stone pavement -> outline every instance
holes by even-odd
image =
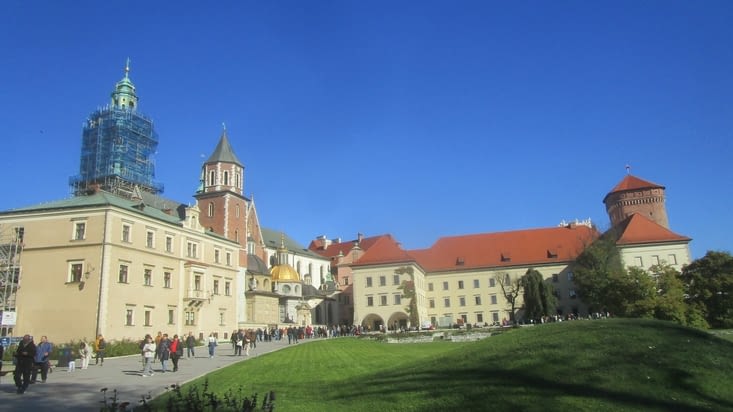
[[[207,348],[203,346],[195,348],[196,358],[180,358],[178,372],[161,373],[161,362],[154,363],[154,376],[143,378],[141,356],[136,355],[105,359],[104,366],[94,365],[94,358],[87,370],[80,370],[78,359],[76,371],[68,372],[66,367],[57,367],[48,376],[47,382],[40,383],[32,384],[24,394],[17,394],[12,375],[13,365],[5,363],[2,371],[12,371],[0,378],[0,411],[99,411],[103,404],[104,395],[99,389],[108,388],[107,396],[111,397],[113,388],[117,390],[118,402],[130,402],[130,408],[138,406],[141,398],[149,394],[154,398],[162,393],[173,384],[183,384],[217,369],[221,368],[278,350],[288,346],[287,339],[278,341],[266,342],[258,342],[256,349],[250,351],[250,357],[233,355],[232,345],[228,342],[219,344],[213,359],[209,358]],[[168,367],[172,371],[172,364],[169,360]],[[310,340],[299,340],[302,344]]]

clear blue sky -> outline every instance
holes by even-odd
[[[689,236],[694,259],[711,250],[730,250],[733,225],[733,2],[729,1],[456,1],[188,1],[166,2],[130,1],[0,1],[0,127],[4,176],[0,211],[69,197],[68,177],[78,173],[82,123],[93,110],[106,104],[129,56],[142,112],[153,118],[160,137],[155,178],[165,184],[165,197],[192,203],[203,158],[213,151],[225,121],[234,150],[245,166],[245,195],[254,196],[262,226],[284,231],[304,245],[319,234],[347,239],[391,233],[408,249],[428,247],[442,236],[554,226],[563,220],[591,218],[602,230],[609,225],[602,199],[623,177],[628,163],[634,175],[667,187],[667,207],[672,231]]]

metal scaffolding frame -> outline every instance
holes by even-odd
[[[24,227],[16,227],[8,229],[7,227],[0,227],[0,312],[2,312],[2,321],[0,324],[0,336],[8,336],[12,335],[15,324],[16,302],[17,293],[20,283],[22,269],[20,260],[23,248]],[[12,324],[6,324],[7,321],[12,321]]]
[[[84,126],[83,132],[79,175],[70,177],[69,183],[73,195],[83,195],[99,189],[127,197],[131,195],[134,187],[154,194],[163,192],[163,185],[154,180],[154,156],[158,143],[158,136],[154,129],[152,120],[131,108],[111,106],[96,111],[90,115]]]

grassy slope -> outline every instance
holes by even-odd
[[[716,411],[733,409],[733,343],[696,330],[658,321],[613,319],[609,320],[568,322],[524,328],[473,343],[389,344],[350,338],[314,342],[289,348],[218,371],[208,376],[210,386],[220,393],[243,386],[243,394],[276,390],[276,409],[282,411],[480,411],[491,410],[554,411],[583,410],[592,411],[655,410]]]

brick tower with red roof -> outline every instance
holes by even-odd
[[[665,187],[639,178],[628,173],[621,182],[614,187],[605,197],[603,201],[610,219],[612,228],[616,226],[630,216],[637,213],[656,223],[665,228],[669,229],[669,226],[665,203]]]

